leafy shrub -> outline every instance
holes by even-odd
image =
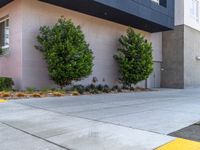
[[[100,91],[102,92],[104,88],[104,86],[100,84],[99,85],[98,84],[96,88]]]
[[[44,95],[45,94],[52,92],[52,90],[48,88],[45,88],[41,89],[41,91]]]
[[[86,85],[85,90],[86,92],[90,92],[90,91],[95,89],[96,88],[94,84],[91,84],[87,86]]]
[[[115,91],[119,89],[119,87],[120,86],[116,85],[112,87],[112,90]]]
[[[120,93],[123,92],[121,88],[118,88],[117,91],[118,92]]]
[[[91,94],[97,94],[102,93],[96,88],[92,89],[90,91]]]
[[[58,97],[64,96],[64,93],[56,91],[55,93],[55,90],[52,94],[53,96]]]
[[[92,84],[89,85],[85,87],[85,91],[90,93],[93,94],[99,94],[100,92],[97,87],[96,85]]]
[[[22,92],[19,92],[15,93],[15,96],[19,98],[25,97],[28,96],[24,93]]]
[[[94,85],[95,84],[98,82],[98,78],[97,77],[93,77],[92,81]]]
[[[11,95],[11,93],[9,92],[2,92],[0,95],[0,97],[5,98],[12,96]]]
[[[3,55],[4,53],[3,49],[0,47],[0,55]]]
[[[29,96],[36,98],[38,98],[42,97],[42,94],[41,93],[33,93]]]
[[[72,96],[79,96],[81,94],[79,92],[75,91],[73,91],[72,94]]]
[[[111,90],[108,85],[104,85],[103,90],[104,93],[110,93],[111,91]]]
[[[35,92],[36,90],[36,88],[32,87],[27,87],[26,90],[26,92],[31,93]]]
[[[89,46],[85,40],[85,37],[82,31],[80,26],[75,26],[71,20],[66,20],[65,18],[61,17],[56,24],[52,27],[44,26],[40,28],[40,33],[37,38],[40,45],[35,47],[40,50],[44,55],[44,57],[48,65],[49,76],[50,76],[52,80],[62,88],[67,85],[69,85],[74,81],[79,81],[88,76],[92,73],[93,63],[93,53]]]
[[[75,85],[74,87],[73,85],[72,91],[76,91],[80,93],[81,94],[83,94],[85,91],[85,87],[82,85]]]
[[[13,80],[10,78],[4,77],[0,77],[0,91],[11,90],[12,90],[12,88],[14,84]]]
[[[152,44],[148,42],[144,38],[141,34],[139,34],[135,33],[133,29],[129,28],[127,31],[127,35],[123,36],[119,39],[120,45],[121,43],[121,48],[118,49],[118,52],[114,57],[118,63],[119,64],[119,68],[120,74],[121,75],[120,79],[124,85],[131,87],[132,84],[136,85],[139,82],[148,78],[151,73],[152,73],[153,69],[153,63],[152,48]]]

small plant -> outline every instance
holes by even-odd
[[[131,86],[130,91],[135,91],[136,90],[133,86],[132,88]]]
[[[77,91],[81,94],[84,94],[85,90],[85,87],[82,85],[75,85],[74,87],[73,85],[72,91]]]
[[[126,85],[123,85],[122,89],[125,90],[130,90],[131,87]]]
[[[97,77],[93,77],[92,82],[95,86],[98,81],[98,78]]]
[[[117,91],[118,92],[120,93],[123,92],[121,88],[118,88]]]
[[[65,95],[61,92],[55,91],[52,93],[53,96],[58,97],[64,96]]]
[[[90,92],[90,91],[95,89],[96,88],[94,84],[91,84],[87,86],[86,85],[85,90],[86,92]]]
[[[112,91],[121,93],[122,92],[122,88],[120,86],[116,85],[114,87],[113,85]]]
[[[119,87],[120,86],[116,85],[114,86],[113,86],[112,90],[115,91],[119,89]]]
[[[7,77],[0,77],[0,91],[8,91],[12,90],[14,83],[12,79]]]
[[[38,98],[42,97],[43,96],[39,93],[34,93],[30,95],[31,97]]]
[[[57,89],[53,91],[58,92],[59,92],[63,94],[66,94],[66,90],[62,89]]]
[[[108,85],[104,85],[103,90],[104,93],[110,93],[111,91],[111,90]]]
[[[36,91],[36,88],[32,87],[27,87],[26,90],[27,93],[32,93]]]
[[[77,91],[73,91],[72,94],[72,96],[79,96],[81,94]]]
[[[97,88],[93,88],[95,89],[91,89],[90,93],[93,94],[99,94],[100,93]]]
[[[27,95],[26,94],[22,92],[17,92],[19,93],[15,93],[15,96],[19,98],[26,97]]]
[[[53,91],[48,88],[44,88],[40,90],[42,91],[41,92],[44,94],[46,94],[51,92]]]
[[[90,93],[93,94],[98,94],[99,92],[97,88],[94,84],[89,84],[91,85],[86,86],[85,91]]]
[[[98,84],[96,88],[99,90],[97,91],[101,91],[102,92],[104,88],[104,86],[100,84],[99,85]]]
[[[0,97],[4,98],[11,97],[11,93],[9,92],[2,92],[0,96]]]

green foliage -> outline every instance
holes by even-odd
[[[120,38],[119,41],[121,45],[121,48],[119,48],[117,53],[114,57],[119,65],[120,75],[121,75],[120,79],[124,85],[131,87],[132,84],[136,85],[139,82],[148,78],[151,73],[152,73],[153,69],[153,63],[152,48],[152,44],[148,42],[144,38],[141,34],[139,34],[135,33],[133,29],[129,28],[127,31],[127,35]]]
[[[81,26],[75,26],[71,20],[66,20],[65,18],[61,17],[56,24],[52,27],[44,26],[40,28],[40,33],[37,38],[40,45],[36,47],[43,53],[48,66],[49,75],[54,82],[62,87],[69,85],[74,81],[79,81],[88,76],[92,73],[93,63],[93,59],[94,59],[92,50],[89,48],[89,44],[85,41],[85,37],[80,27]]]
[[[108,85],[104,85],[103,90],[104,93],[110,93],[111,91],[110,87]]]
[[[41,91],[43,93],[48,93],[53,91],[49,88],[42,88]]]
[[[93,84],[91,84],[85,87],[85,91],[90,93],[93,94],[98,94],[99,92],[95,85]]]
[[[0,46],[0,55],[3,55],[4,52],[2,48]]]
[[[36,88],[34,87],[27,87],[26,90],[26,92],[31,93],[35,92],[36,90]]]
[[[101,91],[102,92],[104,88],[104,86],[100,84],[95,87],[99,90],[97,91]]]
[[[72,89],[72,91],[76,91],[80,93],[80,94],[84,94],[85,90],[85,87],[82,85],[74,85]]]
[[[0,77],[0,91],[3,91],[12,90],[12,88],[14,84],[13,80],[10,78],[4,77]]]

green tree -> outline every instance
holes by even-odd
[[[124,85],[131,87],[132,84],[136,85],[137,83],[146,79],[147,79],[152,72],[153,70],[153,63],[152,48],[152,44],[148,42],[145,39],[141,34],[137,34],[131,27],[127,31],[127,35],[122,35],[119,41],[121,45],[121,48],[119,48],[117,53],[114,57],[119,65],[120,76],[121,75],[120,79]]]
[[[40,45],[35,47],[40,50],[44,55],[44,57],[48,65],[49,76],[50,76],[52,80],[62,88],[67,85],[69,85],[74,81],[79,81],[88,76],[92,73],[93,63],[93,59],[94,59],[92,50],[89,48],[89,44],[86,42],[85,37],[82,31],[80,26],[75,26],[71,20],[67,20],[63,17],[61,17],[56,24],[52,27],[44,26],[40,28],[40,33],[37,38]]]
[[[0,56],[3,55],[4,51],[3,52],[3,48],[0,47]]]

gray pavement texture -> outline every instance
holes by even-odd
[[[187,127],[195,123],[200,121],[200,89],[196,88],[197,89],[175,90],[164,89],[152,92],[136,93],[112,94],[89,96],[68,97],[35,99],[10,101],[10,102],[0,104],[0,150],[63,150],[61,149],[73,150],[152,150],[175,139],[174,137],[167,135],[169,134]]]
[[[171,136],[176,137],[182,138],[195,141],[200,142],[200,123],[195,123],[197,124],[194,124],[185,128],[182,129],[174,132],[170,134]]]

